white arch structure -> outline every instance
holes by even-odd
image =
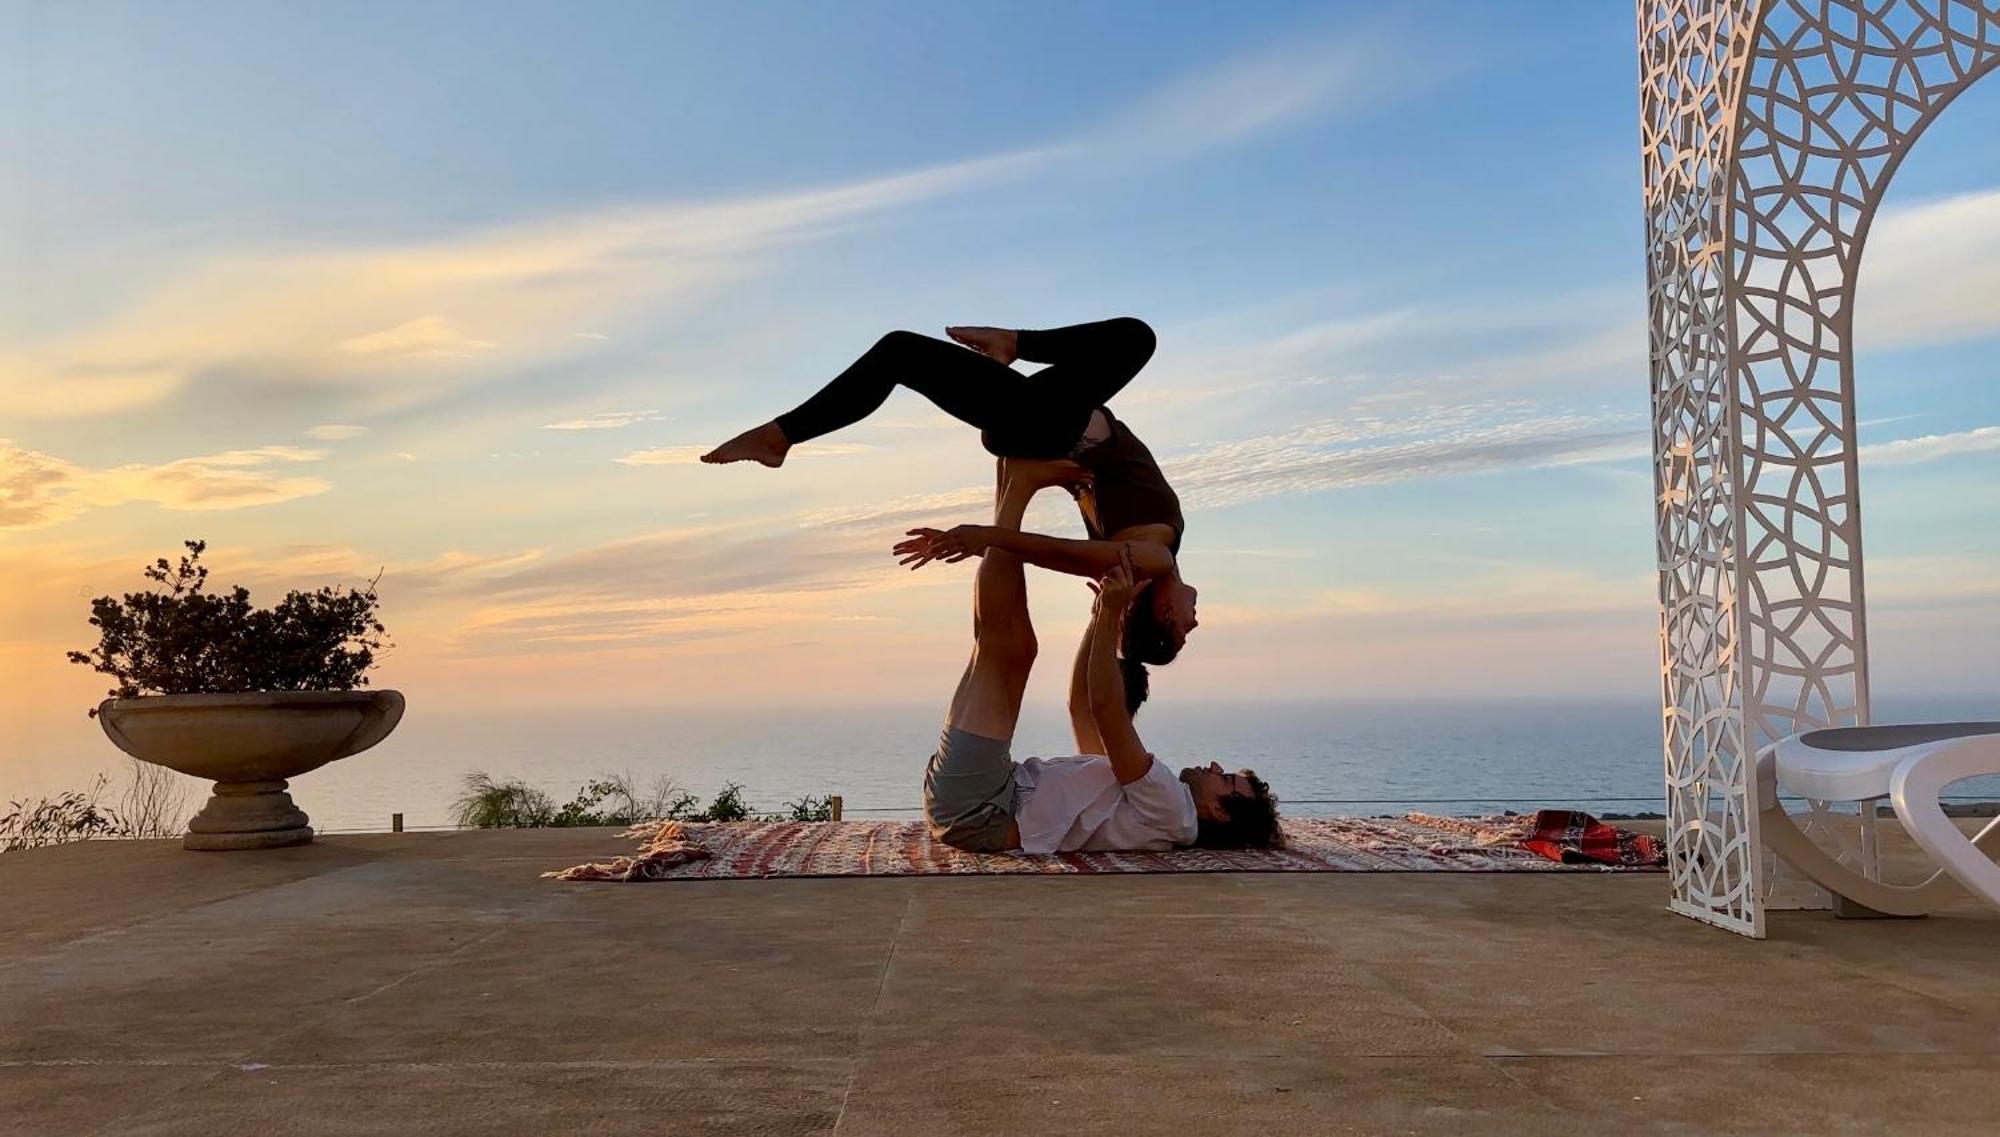
[[[1759,843],[1755,752],[1766,743],[1810,727],[1867,723],[1869,699],[1851,336],[1854,287],[1871,221],[1888,183],[1918,137],[1955,97],[2000,65],[2000,0],[1638,0],[1669,860],[1674,911],[1760,937],[1774,873]]]

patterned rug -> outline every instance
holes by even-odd
[[[1287,847],[1279,850],[1215,850],[1188,848],[1162,852],[1065,853],[1046,856],[966,853],[935,842],[921,821],[757,822],[716,824],[648,823],[622,835],[642,842],[638,854],[542,874],[564,880],[656,880],[919,875],[1266,872],[1536,872],[1649,870],[1653,864],[1564,863],[1525,846],[1538,832],[1536,814],[1458,819],[1411,813],[1402,818],[1331,818],[1286,820]]]

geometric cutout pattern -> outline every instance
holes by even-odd
[[[1761,880],[1752,758],[1746,748],[1738,599],[1741,514],[1729,334],[1726,223],[1734,109],[1740,102],[1757,0],[1654,0],[1640,5],[1641,107],[1648,277],[1649,348],[1660,605],[1661,669],[1666,775],[1668,869],[1674,910],[1755,936],[1763,933],[1757,890]]]
[[[1868,722],[1869,704],[1852,343],[1854,288],[1872,215],[1902,159],[1939,111],[2000,63],[2000,0],[1640,0],[1642,106],[1669,864],[1675,910],[1758,937],[1780,868],[1759,849],[1754,756],[1760,747],[1801,729]],[[1826,803],[1809,801],[1800,821],[1825,841]],[[1869,872],[1868,849],[1834,849]]]

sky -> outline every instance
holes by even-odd
[[[379,582],[393,647],[374,680],[438,707],[944,705],[968,648],[971,565],[900,570],[887,551],[908,525],[981,521],[992,467],[973,434],[904,392],[868,423],[797,451],[784,469],[700,466],[694,455],[798,402],[887,330],[964,323],[1037,328],[1130,314],[1155,326],[1159,352],[1114,407],[1152,445],[1189,508],[1182,572],[1202,589],[1202,626],[1179,662],[1155,673],[1156,698],[1655,694],[1658,669],[1633,12],[1602,0],[1287,5],[971,4],[61,4],[0,0],[0,710],[12,725],[80,719],[107,684],[62,654],[90,644],[89,598],[141,588],[140,567],[200,537],[215,575],[268,604],[288,589]],[[2000,80],[1955,105],[1900,171],[1870,239],[1856,314],[1874,666],[1878,690],[1992,692],[2000,677],[2000,392],[1994,356],[2000,315]],[[1036,573],[1029,582],[1045,660],[1064,664],[1089,606],[1081,581]],[[1069,536],[1081,525],[1046,499],[1030,523]],[[1043,665],[1029,697],[1059,699],[1066,667]]]

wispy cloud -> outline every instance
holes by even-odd
[[[1188,510],[1218,508],[1287,496],[1495,472],[1642,459],[1650,452],[1650,431],[1623,416],[1549,413],[1518,402],[1426,407],[1395,418],[1368,415],[1314,420],[1281,432],[1204,445],[1182,455],[1161,457],[1161,466]],[[972,515],[992,505],[991,487],[966,486],[959,489],[805,512],[795,520],[806,527],[873,530]]]
[[[1240,341],[1212,327],[1196,329],[1197,341],[1163,354],[1141,384],[1120,395],[1121,408],[1199,413],[1203,427],[1213,427],[1217,412],[1236,415],[1267,410],[1279,400],[1311,401],[1318,410],[1339,399],[1356,408],[1395,404],[1418,406],[1465,399],[1469,390],[1481,399],[1571,397],[1585,390],[1645,384],[1646,328],[1624,299],[1600,289],[1529,300],[1506,296],[1394,306],[1350,312]]]
[[[858,567],[846,556],[868,547],[853,540],[823,535],[760,532],[740,527],[717,527],[666,531],[607,542],[572,553],[537,560],[502,574],[481,574],[468,586],[469,593],[490,598],[536,599],[559,598],[699,597],[768,590],[798,591],[833,587],[845,581]]]
[[[1495,561],[1465,556],[1462,570],[1466,578],[1478,580],[1477,589],[1446,593],[1433,588],[1350,587],[1322,589],[1294,611],[1239,609],[1236,614],[1244,621],[1261,623],[1329,616],[1394,618],[1436,624],[1471,620],[1508,621],[1562,613],[1631,612],[1648,610],[1656,594],[1657,580],[1650,572],[1615,578],[1572,566]]]
[[[339,441],[350,440],[366,433],[368,428],[364,426],[355,425],[325,424],[312,427],[305,432],[308,437],[321,441]]]
[[[291,247],[226,250],[182,266],[165,282],[96,323],[0,351],[0,413],[30,418],[87,417],[156,405],[211,374],[253,374],[259,383],[313,385],[373,411],[415,406],[508,370],[583,351],[677,298],[716,291],[766,267],[763,257],[784,246],[823,237],[898,208],[1057,171],[1129,173],[1131,163],[1174,161],[1351,106],[1387,72],[1381,39],[1350,34],[1303,36],[1186,76],[1046,145],[969,157],[828,186],[694,202],[652,203],[521,221],[425,242],[337,248]]]
[[[1854,303],[1855,343],[1861,349],[1951,342],[2000,332],[2000,188],[1882,209],[1871,225]]]
[[[906,523],[936,523],[939,519],[965,515],[977,510],[993,508],[993,488],[966,487],[957,490],[905,496],[885,501],[810,511],[800,516],[799,523],[809,528],[878,530]]]
[[[740,525],[662,531],[553,555],[540,549],[500,555],[452,554],[423,564],[391,569],[383,588],[426,598],[425,604],[451,613],[440,634],[454,651],[483,655],[531,653],[551,649],[574,650],[609,644],[659,644],[737,635],[834,611],[835,597],[879,577],[889,561],[879,542],[861,536],[820,532],[771,532]]]
[[[1214,339],[1217,329],[1203,329],[1202,342],[1161,356],[1147,382],[1121,396],[1121,406],[1162,410],[1220,400],[1234,401],[1338,385],[1349,388],[1353,399],[1405,396],[1420,400],[1476,382],[1484,392],[1548,390],[1644,381],[1647,331],[1629,291],[1619,287],[1530,300],[1511,296],[1439,300],[1350,311],[1246,341]],[[2000,331],[2000,189],[1883,210],[1874,224],[1856,306],[1857,341],[1863,348],[1941,343]],[[1525,344],[1494,350],[1493,339]],[[1413,372],[1406,361],[1413,357],[1425,360]]]
[[[1877,465],[1906,465],[1922,463],[1959,455],[2000,451],[2000,426],[1984,426],[1961,432],[1931,435],[1861,446],[1859,453],[1861,460]]]
[[[1868,599],[1872,615],[1880,606],[1919,607],[1941,607],[1960,602],[1992,603],[2000,600],[2000,558],[1992,555],[1933,555],[1929,556],[1873,556],[1868,563]]]
[[[1387,64],[1397,53],[1393,44],[1377,34],[1346,27],[1334,33],[1314,32],[1235,56],[1172,82],[1112,114],[1074,143],[1074,149],[1098,163],[1123,158],[1152,161],[1181,159],[1350,109],[1409,81],[1407,71]]]
[[[552,647],[570,651],[610,643],[659,646],[692,638],[711,639],[853,613],[852,594],[875,591],[885,577],[901,583],[884,544],[870,536],[828,532],[774,532],[747,524],[665,530],[568,550],[534,547],[495,551],[456,550],[422,560],[380,560],[345,544],[211,548],[207,560],[221,581],[245,585],[260,604],[286,589],[376,579],[399,647],[426,655],[533,656]],[[44,640],[73,635],[80,618],[68,603],[84,590],[139,585],[136,567],[171,547],[130,555],[107,555],[101,546],[55,541],[30,549],[0,544],[0,568],[31,575],[30,607],[0,609],[0,637]]]
[[[270,446],[187,458],[156,465],[130,464],[95,470],[0,440],[0,531],[38,529],[64,522],[89,510],[134,502],[149,502],[172,510],[224,510],[274,504],[323,492],[331,486],[317,477],[284,475],[280,465],[311,462],[324,457],[324,452],[284,446]]]
[[[1606,416],[1542,415],[1509,422],[1458,425],[1412,437],[1388,438],[1406,432],[1397,428],[1381,431],[1384,441],[1354,444],[1367,430],[1345,421],[1319,422],[1278,434],[1217,444],[1162,465],[1189,508],[1215,508],[1284,496],[1448,477],[1643,457],[1648,451],[1648,431]]]
[[[640,423],[658,421],[665,417],[655,410],[601,412],[585,416],[561,420],[544,424],[542,429],[565,431],[583,431],[616,429]]]
[[[426,243],[353,248],[235,250],[186,266],[168,282],[94,325],[0,353],[0,412],[38,419],[89,416],[157,404],[209,372],[252,364],[262,383],[331,385],[348,390],[359,405],[390,408],[417,404],[503,368],[592,349],[575,326],[625,322],[676,297],[718,288],[756,269],[758,255],[900,206],[1021,175],[1040,166],[1047,154],[1018,151],[819,188],[695,203],[672,203],[574,214],[490,228]]]
[[[341,351],[354,355],[390,355],[420,358],[470,358],[474,353],[495,347],[496,342],[471,338],[442,317],[431,315],[416,318],[386,329],[341,340],[338,345]]]

